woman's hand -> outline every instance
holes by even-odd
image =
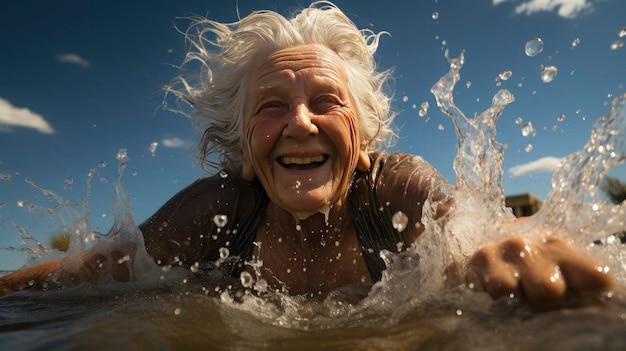
[[[532,240],[516,237],[482,248],[476,252],[470,261],[468,280],[470,287],[483,288],[494,299],[512,294],[521,295],[533,306],[542,309],[549,309],[567,305],[571,298],[587,292],[598,292],[608,290],[620,290],[606,267],[582,252],[569,245],[565,240],[550,236],[540,240]]]
[[[27,267],[1,277],[0,278],[0,296],[23,290],[46,290],[83,283],[102,284],[114,281],[129,281],[131,277],[129,263],[136,251],[133,247],[120,247],[114,244],[105,243],[75,255],[69,256],[62,260],[57,260]]]
[[[56,260],[24,268],[1,277],[0,278],[0,296],[4,296],[13,292],[28,289],[35,289],[44,290],[48,287],[48,283],[54,271],[57,269],[61,262],[61,260]]]

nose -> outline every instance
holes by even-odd
[[[293,113],[289,115],[289,119],[285,128],[283,131],[283,136],[287,137],[291,137],[297,140],[300,140],[311,135],[317,135],[319,131],[313,120],[313,114],[305,103],[299,103],[294,108]]]

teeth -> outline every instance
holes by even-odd
[[[322,162],[326,159],[325,158],[323,155],[322,155],[311,157],[298,158],[296,157],[281,157],[280,162],[283,164],[292,164],[305,165],[310,164],[316,162]]]

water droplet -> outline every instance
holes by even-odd
[[[421,104],[420,109],[418,113],[418,114],[420,117],[424,117],[427,113],[428,111],[429,105],[430,104],[426,101]]]
[[[579,109],[576,110],[575,113],[578,114],[583,110],[579,108]]]
[[[10,181],[12,177],[11,174],[7,173],[0,173],[0,180]]]
[[[74,181],[72,177],[67,177],[64,181],[64,189],[66,189],[72,185]]]
[[[456,315],[458,316],[462,316],[463,312],[461,309],[457,309],[456,311]]]
[[[439,13],[437,12],[433,12],[431,17],[432,17],[433,20],[437,20],[439,17]]]
[[[228,173],[226,171],[222,170],[219,172],[219,176],[224,179],[228,177]]]
[[[525,148],[525,150],[524,148],[525,152],[529,152],[533,150],[533,146],[532,144],[528,144]]]
[[[105,161],[101,161],[98,163],[98,167],[101,168],[103,168],[107,166],[107,163]]]
[[[550,83],[557,75],[558,71],[556,67],[554,66],[542,66],[541,69],[541,80],[545,83]]]
[[[296,224],[295,229],[297,230],[295,231],[300,231],[301,229],[301,225],[300,224]]]
[[[196,273],[199,271],[199,262],[196,262],[190,266],[190,268],[191,272]]]
[[[398,232],[402,232],[406,227],[408,222],[408,217],[401,211],[397,211],[392,217],[392,222],[393,228],[397,230]]]
[[[618,36],[621,38],[625,36],[626,36],[626,27],[622,27],[618,33]]]
[[[527,41],[525,45],[525,54],[530,57],[533,57],[537,55],[543,51],[543,42],[541,38],[535,37]]]
[[[174,312],[175,315],[177,316],[181,314],[182,313],[182,309],[177,307]]]
[[[219,252],[220,259],[224,260],[225,259],[229,257],[229,249],[224,247],[222,247],[218,250]]]
[[[21,208],[25,206],[26,202],[23,200],[17,200],[16,205]]]
[[[530,135],[534,136],[536,135],[536,131],[533,126],[531,122],[530,121],[525,123],[524,123],[521,128],[522,135],[525,137],[527,137]]]
[[[218,214],[213,217],[213,221],[217,227],[222,228],[228,223],[228,219],[227,215]]]
[[[610,44],[610,49],[612,50],[616,50],[623,47],[624,45],[624,44],[623,40],[619,39]]]
[[[120,148],[122,149],[119,149],[116,155],[116,159],[120,161],[123,161],[127,160],[128,156],[127,155],[127,150],[124,148]]]
[[[441,124],[438,125],[438,130],[443,131],[444,130],[444,126]]]
[[[515,124],[519,124],[518,125],[522,123],[523,121],[522,117],[517,117],[515,121]]]
[[[470,88],[472,84],[472,82],[471,81],[467,81],[466,84],[466,88]]]
[[[510,71],[503,71],[499,73],[498,78],[499,79],[505,81],[509,79],[512,75],[512,71],[508,70]]]
[[[571,44],[572,48],[573,48],[577,47],[580,43],[580,39],[578,38],[574,38],[576,39],[572,40]]]
[[[404,96],[402,99],[403,102],[407,102],[408,100],[408,96]]]
[[[158,146],[158,142],[154,141],[156,142],[152,142],[149,146],[149,148],[148,148],[152,155],[152,157],[156,157],[156,155],[155,153]]]
[[[562,114],[558,116],[557,119],[558,122],[563,122],[566,118],[567,117],[563,114]]]
[[[240,280],[243,287],[248,288],[252,288],[254,284],[254,279],[250,273],[246,271],[242,271],[240,275]]]

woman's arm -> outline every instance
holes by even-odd
[[[48,262],[24,268],[1,277],[0,278],[0,296],[4,296],[13,292],[28,289],[37,289],[42,290],[46,289],[49,283],[48,283],[54,271],[57,269],[61,262],[61,260],[57,260]]]

